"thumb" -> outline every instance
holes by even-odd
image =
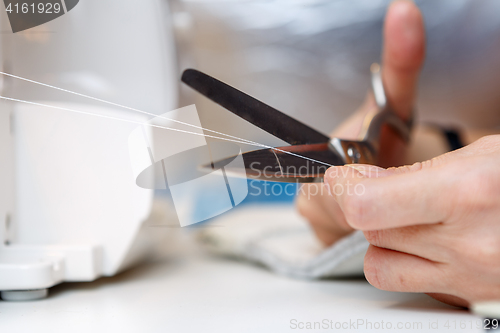
[[[455,191],[457,186],[453,172],[447,164],[452,154],[445,154],[437,159],[398,168],[382,169],[373,167],[365,169],[359,167],[345,166],[332,167],[325,173],[325,182],[331,194],[339,205],[349,225],[355,229],[366,230],[376,230],[420,224],[436,223],[445,220],[451,210],[453,200],[451,196]]]
[[[403,119],[407,119],[410,115],[414,101],[418,77],[419,72],[423,62],[425,54],[425,32],[423,20],[421,13],[416,5],[411,0],[400,0],[392,3],[389,8],[386,15],[384,27],[383,38],[384,39],[382,57],[382,75],[387,97],[389,101],[395,110]]]

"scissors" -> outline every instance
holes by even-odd
[[[375,63],[370,66],[371,74],[371,84],[377,107],[364,118],[360,135],[358,140],[348,140],[335,137],[331,138],[322,133],[260,101],[208,75],[193,69],[188,69],[183,72],[181,80],[196,91],[240,117],[290,144],[291,146],[273,147],[243,153],[244,169],[224,170],[233,175],[268,181],[308,183],[313,182],[321,182],[328,167],[349,164],[378,164],[381,131],[383,126],[389,125],[404,142],[409,142],[412,123],[412,118],[407,121],[402,120],[393,110],[387,99],[381,77],[381,67]],[[235,159],[235,155],[202,166],[203,169],[211,170],[223,167]]]

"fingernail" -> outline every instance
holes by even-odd
[[[347,164],[346,166],[350,168],[354,169],[358,172],[363,176],[368,177],[378,177],[380,173],[381,173],[387,170],[385,169],[377,166],[371,165],[365,165]]]
[[[369,171],[363,166],[348,164],[347,167],[354,169],[360,173],[361,175],[366,176]]]
[[[421,30],[419,13],[414,2],[409,0],[405,1],[398,1],[396,4],[395,2],[397,14],[401,17],[401,25],[403,33],[408,37],[412,37],[417,34],[420,34]]]

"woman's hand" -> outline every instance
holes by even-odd
[[[386,16],[384,28],[384,41],[382,59],[382,76],[387,96],[389,101],[397,113],[404,119],[408,119],[413,105],[418,75],[424,58],[425,48],[425,33],[421,13],[412,1],[395,1],[389,8]],[[303,185],[296,202],[299,211],[311,224],[317,236],[325,245],[329,245],[348,234],[354,230],[347,222],[343,213],[339,206],[332,200],[323,184]],[[406,146],[391,130],[382,131],[381,144],[382,166],[396,166],[404,164]],[[356,139],[360,132],[362,123],[365,115],[376,107],[372,94],[369,92],[365,102],[357,112],[337,129],[332,135],[343,139]]]
[[[467,306],[470,302],[500,299],[500,134],[482,138],[470,145],[425,162],[399,168],[383,169],[371,166],[356,165],[329,168],[325,176],[325,182],[332,191],[331,199],[337,202],[347,224],[352,228],[363,230],[367,239],[371,244],[365,257],[364,269],[366,277],[371,284],[380,289],[392,291],[429,293],[433,297],[451,304]]]

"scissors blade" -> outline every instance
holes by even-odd
[[[298,145],[320,143],[328,142],[329,138],[325,135],[319,132],[297,120],[248,95],[208,75],[193,69],[188,69],[183,72],[181,80],[186,84],[203,95],[235,114],[260,128],[292,145]]]
[[[264,149],[252,151],[242,154],[245,167],[245,169],[237,168],[232,169],[227,165],[235,158],[233,156],[213,163],[213,168],[218,169],[224,168],[224,171],[229,175],[261,180],[283,182],[295,182],[304,183],[313,182],[323,178],[325,172],[331,165],[344,165],[345,163],[342,158],[331,151],[328,146],[328,142],[319,144],[300,145],[280,147],[273,149]],[[205,165],[201,167],[207,171],[212,170],[212,165]],[[293,155],[284,152],[291,152]],[[310,159],[302,158],[306,157]]]

